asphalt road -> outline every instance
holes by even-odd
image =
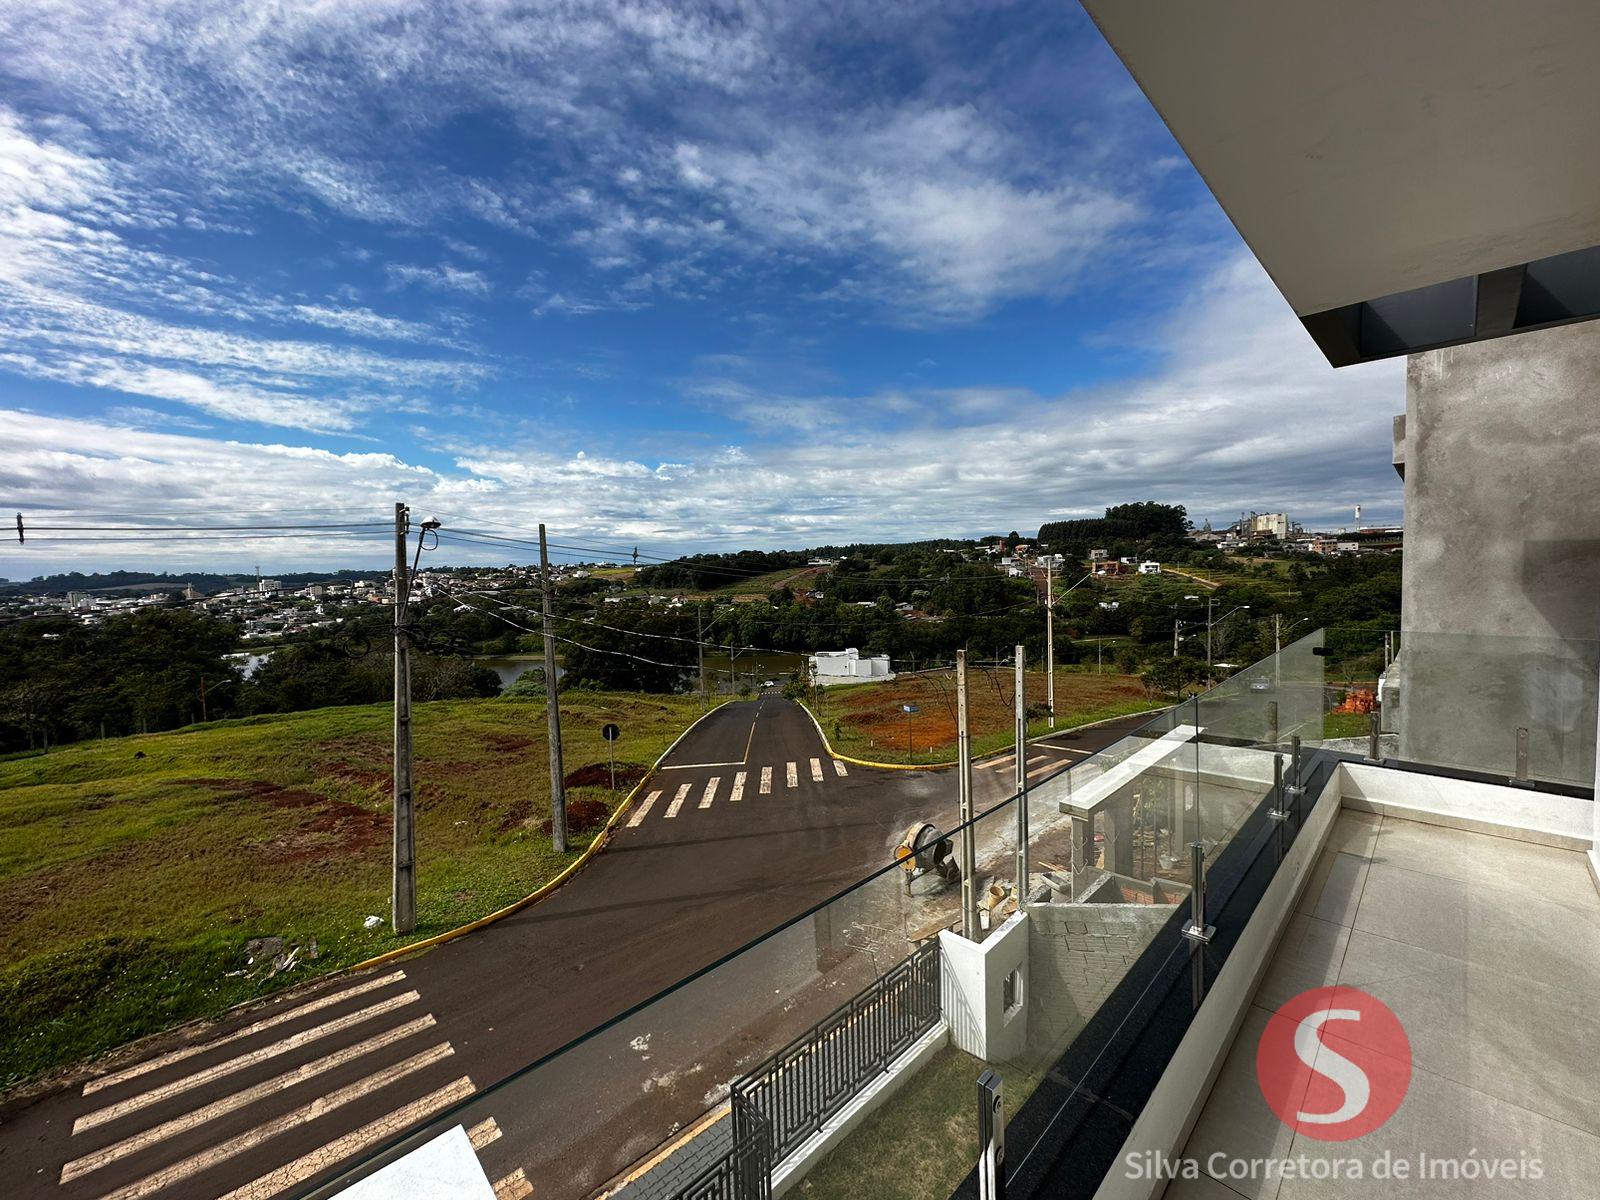
[[[956,805],[954,772],[878,770],[835,762],[802,708],[770,695],[717,708],[675,747],[604,851],[546,902],[414,959],[296,991],[190,1035],[163,1039],[115,1070],[0,1112],[0,1174],[9,1196],[77,1200],[236,1196],[262,1200],[295,1194],[403,1130],[467,1097],[480,1096],[461,1117],[500,1196],[582,1196],[648,1152],[668,1130],[699,1117],[736,1073],[835,1007],[898,956],[899,932],[885,940],[887,962],[875,960],[872,905],[902,887],[896,871],[861,896],[853,918],[845,905],[804,922],[532,1073],[484,1097],[484,1090],[890,862],[893,847],[914,818],[953,825]],[[1030,750],[1028,770],[1036,780],[1115,740],[1143,719],[1043,739]],[[974,771],[980,809],[1011,793],[1013,766],[1009,754]]]

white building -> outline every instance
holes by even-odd
[[[1138,564],[1138,573],[1142,575],[1156,575],[1161,573],[1161,568],[1159,562],[1155,561],[1145,561]]]
[[[816,681],[823,686],[872,679],[893,679],[894,675],[890,668],[889,656],[862,656],[857,648],[848,648],[843,650],[818,652],[810,656],[811,670]]]

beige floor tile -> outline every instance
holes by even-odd
[[[1369,866],[1367,861],[1356,856],[1325,851],[1315,867],[1303,893],[1297,911],[1334,924],[1350,926],[1355,917]]]
[[[1163,1194],[1162,1200],[1240,1200],[1240,1194],[1206,1175],[1200,1174],[1197,1178],[1177,1180],[1170,1183]]]
[[[1336,818],[1324,848],[1324,852],[1342,852],[1361,858],[1371,858],[1373,846],[1378,839],[1380,825],[1383,819],[1377,814],[1352,810],[1342,810]]]
[[[1271,1014],[1253,1005],[1246,1015],[1227,1058],[1185,1148],[1184,1156],[1199,1160],[1202,1165],[1216,1153],[1228,1158],[1276,1158],[1288,1153],[1294,1133],[1277,1118],[1262,1096],[1255,1072],[1256,1046]],[[1277,1193],[1278,1179],[1234,1182],[1229,1186],[1250,1200],[1273,1200]]]
[[[1530,978],[1580,994],[1600,995],[1600,926],[1586,914],[1524,894],[1475,886],[1456,879],[1407,870],[1376,861],[1367,868],[1354,928],[1515,975]]]
[[[1589,998],[1543,984],[1522,974],[1512,975],[1357,930],[1348,936],[1339,983],[1362,989],[1387,1003],[1406,1027],[1415,1065],[1506,1101],[1600,1135],[1600,1017]],[[1337,1036],[1361,1042],[1356,1026],[1340,1025]]]
[[[1592,884],[1582,853],[1511,839],[1390,818],[1384,821],[1371,856],[1374,861],[1418,872],[1448,877],[1479,886],[1513,891],[1588,913],[1600,921],[1600,895]]]
[[[1276,1008],[1303,991],[1337,982],[1346,942],[1350,935],[1348,927],[1320,920],[1305,914],[1296,914],[1285,929],[1272,961],[1257,991],[1255,1003],[1265,1008]]]
[[[1530,1200],[1593,1200],[1600,1177],[1600,1138],[1502,1101],[1426,1071],[1416,1071],[1403,1106],[1384,1126],[1362,1138],[1344,1142],[1319,1142],[1301,1135],[1295,1139],[1292,1156],[1328,1160],[1359,1158],[1364,1164],[1364,1179],[1285,1179],[1279,1192],[1280,1200],[1473,1200],[1480,1198],[1526,1197]],[[1542,1179],[1446,1179],[1421,1177],[1422,1154],[1431,1162],[1443,1159],[1538,1161]],[[1385,1154],[1410,1163],[1410,1179],[1373,1179],[1371,1164]]]

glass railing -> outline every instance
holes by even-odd
[[[1371,713],[1376,711],[1379,724],[1379,756],[1391,761],[1484,774],[1495,778],[1593,788],[1595,767],[1596,698],[1600,685],[1600,641],[1469,634],[1402,632],[1385,638],[1392,659],[1378,678],[1352,680],[1331,697],[1328,735],[1344,734],[1344,748],[1370,752]]]
[[[1287,820],[1268,819],[1286,800],[1272,785],[1289,737],[1319,735],[1324,704],[1317,633],[1207,693],[1163,712],[1123,739],[972,820],[977,923],[962,936],[962,887],[948,863],[960,857],[961,829],[949,829],[927,852],[893,863],[737,952],[540,1060],[467,1097],[442,1096],[414,1113],[419,1125],[371,1135],[364,1160],[301,1196],[404,1194],[398,1180],[431,1156],[472,1155],[487,1182],[520,1174],[540,1197],[762,1197],[803,1179],[805,1196],[941,1196],[975,1187],[975,1080],[987,1066],[1004,1076],[1011,1194],[1050,1194],[1064,1169],[1086,1170],[1085,1139],[1100,1145],[1135,1118],[1193,1011],[1194,995],[1219,969],[1251,903],[1245,882],[1298,831],[1303,805]],[[1199,848],[1213,940],[1185,938],[1193,890],[1195,846]]]

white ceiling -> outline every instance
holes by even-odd
[[[1298,314],[1304,315],[1600,244],[1600,0],[1083,0],[1085,7],[1165,120],[1238,229]]]

